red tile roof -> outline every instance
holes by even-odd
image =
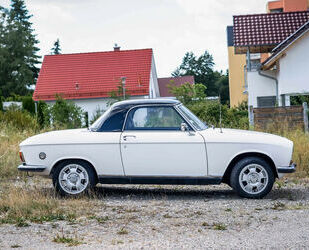
[[[129,50],[71,54],[49,55],[45,55],[42,65],[33,96],[34,100],[55,100],[56,93],[67,99],[97,98],[110,96],[110,92],[117,89],[122,77],[126,77],[126,89],[130,95],[149,95],[149,90],[150,74],[153,54],[152,49],[142,49],[138,50]]]
[[[273,66],[283,52],[290,47],[291,44],[302,37],[307,32],[309,32],[309,21],[303,25],[296,31],[283,41],[277,46],[272,50],[272,55],[265,60],[262,64],[262,65],[264,69],[268,69]]]
[[[168,87],[166,86],[172,82],[177,86],[179,86],[187,82],[191,83],[189,84],[193,84],[195,83],[194,78],[194,76],[183,76],[179,77],[172,77],[162,78],[158,78],[158,83],[159,87],[160,97],[170,97],[174,95],[170,93]]]
[[[233,30],[234,34],[234,45],[236,48],[237,53],[237,47],[265,47],[265,51],[252,51],[255,52],[270,52],[274,47],[293,33],[301,26],[309,20],[309,11],[303,11],[299,12],[274,13],[266,14],[244,15],[234,16],[234,26]],[[245,53],[239,49],[238,52],[241,53]]]

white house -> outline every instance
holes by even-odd
[[[160,97],[156,70],[154,58],[152,49],[124,50],[120,50],[120,47],[114,47],[114,51],[101,52],[49,55],[45,55],[33,95],[33,99],[36,101],[42,100],[49,104],[54,104],[57,94],[65,99],[72,101],[86,112],[88,112],[89,119],[91,120],[97,109],[104,110],[108,109],[108,103],[111,101],[110,96],[112,91],[118,91],[120,85],[126,89],[125,93],[129,94],[131,98],[153,98]]]
[[[290,106],[290,96],[297,95],[309,95],[309,21],[308,21],[273,49],[271,56],[264,61],[258,69],[247,72],[248,96],[248,105],[255,107],[275,106],[277,104],[280,106]]]

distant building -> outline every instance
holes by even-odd
[[[120,47],[115,47],[114,51],[70,54],[49,55],[45,55],[33,95],[33,99],[36,101],[42,100],[51,104],[55,103],[56,95],[60,95],[64,99],[71,100],[89,114],[90,120],[98,108],[102,110],[107,109],[108,103],[111,101],[110,96],[111,91],[117,91],[120,84],[124,84],[127,91],[131,98],[155,98],[160,96],[159,92],[157,76],[154,58],[152,49],[124,50],[120,50]]]
[[[178,77],[174,77],[158,78],[158,83],[160,95],[160,97],[163,97],[174,98],[174,96],[170,91],[168,87],[169,84],[173,84],[176,86],[180,86],[183,84],[189,82],[187,83],[193,84],[195,83],[194,78],[194,76],[182,76]]]

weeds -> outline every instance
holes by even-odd
[[[83,242],[79,240],[78,240],[76,236],[73,238],[69,236],[66,236],[62,230],[62,234],[61,235],[57,234],[56,237],[53,238],[53,242],[58,243],[67,244],[69,246],[77,246],[81,244],[83,244]]]

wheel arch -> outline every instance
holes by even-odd
[[[66,158],[60,159],[54,163],[52,167],[50,172],[50,176],[52,177],[54,172],[57,167],[60,164],[67,161],[68,162],[77,161],[81,161],[86,163],[90,166],[94,173],[95,174],[96,182],[98,182],[98,175],[96,170],[93,164],[88,160],[82,158],[74,157],[72,158]]]
[[[229,183],[230,179],[230,175],[232,171],[233,168],[237,162],[245,158],[250,157],[258,157],[263,159],[270,164],[271,167],[274,174],[275,178],[278,178],[278,175],[276,167],[274,162],[271,157],[263,153],[257,152],[246,152],[237,155],[231,160],[223,176],[222,181],[224,183],[230,184]]]

